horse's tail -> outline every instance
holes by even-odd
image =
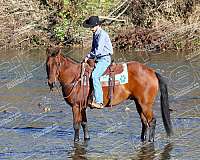
[[[161,75],[155,72],[155,73],[157,77],[159,82],[160,94],[161,110],[162,117],[164,125],[166,131],[168,136],[171,136],[173,134],[171,121],[170,118],[170,112],[169,108],[168,95],[167,85],[166,83],[161,76]]]

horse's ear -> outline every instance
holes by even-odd
[[[53,48],[54,51],[53,56],[57,56],[56,57],[61,55],[61,48],[58,46],[57,46]]]
[[[54,47],[54,45],[50,43],[47,48],[46,51],[46,53],[47,57],[52,56],[52,50]]]
[[[49,57],[50,55],[50,47],[47,47],[46,52],[46,56]]]
[[[61,49],[62,48],[58,47],[57,55],[59,55],[60,57],[61,53]]]
[[[51,56],[55,56],[54,57],[58,55],[61,55],[61,48],[58,46],[53,46],[51,45],[47,47],[46,52],[47,57]]]

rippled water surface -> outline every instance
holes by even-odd
[[[129,52],[116,51],[114,57],[115,61],[126,61],[135,60],[145,64],[153,68],[163,76],[168,83],[170,98],[170,106],[173,110],[171,115],[174,131],[174,135],[171,139],[167,139],[162,122],[160,111],[159,96],[156,100],[154,107],[154,113],[157,118],[156,135],[156,141],[152,144],[140,144],[140,138],[141,124],[133,101],[126,101],[116,107],[102,110],[87,110],[91,140],[87,142],[83,141],[82,131],[80,143],[74,144],[73,139],[72,116],[71,108],[65,104],[61,95],[56,91],[49,93],[49,89],[46,83],[46,74],[44,65],[46,57],[45,50],[41,49],[27,51],[18,51],[14,50],[8,51],[1,51],[0,56],[0,159],[5,160],[61,160],[72,159],[76,160],[97,159],[122,159],[145,160],[171,159],[172,160],[200,160],[200,131],[200,83],[200,56],[197,52],[185,53],[176,53],[172,52],[164,53],[153,53]],[[77,60],[81,61],[86,50],[69,49],[64,51],[65,54]],[[45,108],[49,108],[51,110],[45,113]]]

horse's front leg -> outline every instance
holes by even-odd
[[[81,124],[83,129],[84,135],[84,140],[89,140],[90,138],[88,128],[87,122],[86,109],[82,109],[81,113],[82,115],[82,120]]]
[[[74,140],[75,142],[79,141],[79,135],[80,125],[82,117],[81,116],[81,112],[79,106],[74,106],[72,107],[73,117],[73,127],[75,132],[74,136]]]
[[[142,142],[146,141],[147,135],[147,127],[146,123],[143,122],[143,119],[142,122],[142,127],[141,136],[141,140]]]

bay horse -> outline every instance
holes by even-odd
[[[168,100],[168,96],[167,85],[161,76],[152,69],[143,64],[138,62],[132,61],[127,63],[128,73],[128,83],[122,85],[118,85],[114,86],[114,91],[113,95],[112,104],[114,106],[128,99],[135,101],[136,107],[140,117],[142,125],[141,137],[141,141],[154,141],[156,123],[156,119],[153,113],[153,104],[160,88],[160,92],[161,112],[163,121],[167,136],[171,136],[173,132],[170,117],[170,113]],[[58,80],[62,88],[62,93],[65,100],[72,108],[73,116],[73,127],[75,132],[74,137],[74,141],[79,141],[79,132],[80,126],[82,126],[85,140],[90,139],[88,129],[86,111],[86,107],[81,107],[81,105],[83,102],[83,91],[80,79],[81,75],[81,64],[75,61],[68,57],[64,57],[61,53],[61,49],[58,47],[48,47],[47,50],[46,71],[47,71],[48,84],[51,90],[54,86]],[[107,95],[109,91],[108,87],[103,87],[104,103],[108,103],[109,99]],[[90,97],[89,96],[89,92],[89,86],[85,88],[85,94],[86,98]],[[86,106],[88,105],[87,99],[86,100]]]

